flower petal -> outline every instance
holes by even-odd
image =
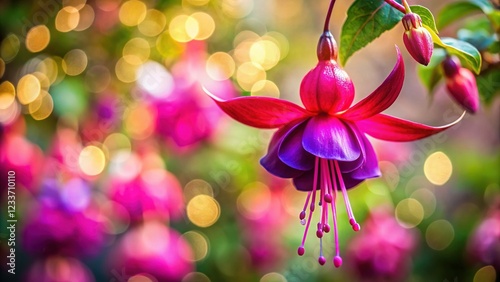
[[[360,155],[356,160],[352,161],[338,161],[339,167],[342,173],[348,173],[353,171],[357,169],[362,166],[365,161],[365,153],[364,146],[362,146],[363,143],[362,138],[364,137],[364,133],[360,132],[356,125],[349,123],[348,123],[353,132],[357,139],[359,144],[360,144],[361,153]]]
[[[298,176],[293,178],[293,183],[297,190],[302,191],[312,191],[314,182],[314,168],[313,170],[307,171]]]
[[[290,130],[294,128],[297,125],[295,124],[290,124],[280,129],[276,132],[274,134],[269,145],[268,152],[260,161],[261,165],[269,172],[274,175],[283,178],[288,178],[295,177],[303,173],[303,171],[295,169],[287,165],[279,159],[278,152],[279,148],[284,138]]]
[[[304,149],[315,156],[322,158],[343,161],[354,161],[361,155],[361,149],[358,140],[350,128],[339,119],[332,116],[316,116],[309,120],[306,126],[302,142]]]
[[[396,45],[397,55],[397,61],[392,71],[380,86],[368,96],[350,108],[344,113],[342,114],[342,118],[352,120],[360,120],[368,118],[377,114],[383,111],[392,105],[399,95],[402,88],[405,74],[404,69],[404,62],[399,48]]]
[[[228,100],[223,100],[213,95],[205,88],[202,89],[210,96],[225,113],[240,122],[253,127],[262,128],[278,128],[292,121],[306,117],[310,115],[306,110],[297,105],[285,100],[267,97],[239,97]]]
[[[370,178],[379,177],[381,174],[378,164],[377,156],[372,146],[367,137],[363,135],[361,139],[363,143],[364,151],[364,162],[362,166],[350,173],[350,175],[353,179],[357,179],[361,180]]]
[[[333,60],[329,60],[327,61],[320,61],[315,68],[308,72],[301,82],[300,89],[300,97],[306,109],[312,112],[329,112],[334,113],[347,109],[351,104],[354,98],[354,86],[348,74]]]
[[[314,168],[314,163],[315,157],[304,149],[302,145],[302,141],[305,128],[307,122],[302,122],[294,128],[289,131],[283,139],[278,151],[278,155],[281,160],[286,164],[292,168],[305,171],[310,170]]]
[[[293,183],[297,190],[302,191],[312,191],[314,182],[314,170],[310,170],[298,176],[293,178]],[[349,189],[354,187],[364,181],[364,179],[357,179],[353,178],[350,174],[346,174],[342,173],[342,179],[344,183],[346,189]]]
[[[357,122],[358,127],[364,132],[378,139],[390,141],[411,141],[421,139],[443,131],[458,123],[462,119],[465,114],[465,112],[458,119],[453,122],[443,126],[435,127],[413,122],[382,114],[376,115],[368,119]]]

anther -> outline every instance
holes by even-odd
[[[304,255],[305,251],[305,248],[302,246],[301,245],[298,249],[298,251],[297,251],[299,256],[300,256]]]
[[[342,264],[342,259],[341,257],[337,255],[337,256],[334,257],[333,262],[336,268],[340,267]]]
[[[326,258],[324,256],[320,256],[318,259],[318,261],[320,265],[324,265],[326,262]]]

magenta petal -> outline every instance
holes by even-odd
[[[297,190],[302,191],[312,191],[314,182],[314,170],[310,170],[298,176],[293,178],[293,183]],[[350,174],[346,174],[342,173],[342,179],[347,190],[348,189],[353,188],[365,180],[363,179],[356,179],[350,176]]]
[[[309,170],[311,171],[307,171],[302,174],[298,176],[293,178],[293,183],[297,190],[302,191],[312,191],[314,183],[314,170]]]
[[[285,164],[278,156],[278,151],[283,139],[290,130],[296,126],[296,124],[291,124],[284,127],[275,132],[273,136],[269,145],[268,152],[260,161],[261,165],[269,172],[274,175],[283,178],[288,178],[295,177],[303,173],[303,171],[295,169]]]
[[[465,112],[458,119],[453,122],[443,126],[435,127],[413,122],[382,114],[379,114],[365,120],[358,121],[357,125],[360,130],[378,139],[390,141],[412,141],[427,137],[445,130],[458,123],[463,117]]]
[[[297,105],[287,101],[268,97],[240,97],[228,100],[222,100],[208,92],[208,90],[204,89],[224,112],[233,118],[240,122],[253,127],[262,128],[278,128],[292,121],[306,117],[310,115],[306,110]]]
[[[315,157],[308,152],[303,149],[302,142],[305,127],[307,123],[303,122],[294,128],[289,131],[284,138],[279,148],[278,155],[281,160],[286,164],[291,167],[296,169],[305,171],[310,170],[314,168],[314,163]]]
[[[344,70],[333,60],[319,61],[317,66],[306,74],[301,83],[300,88],[300,97],[306,109],[312,112],[328,112],[335,113],[347,109],[351,104],[354,98],[354,86],[350,78]]]
[[[381,174],[378,164],[378,160],[375,152],[372,146],[367,137],[363,135],[361,139],[363,143],[364,151],[364,162],[362,166],[355,170],[349,174],[355,179],[366,179],[370,178],[379,177]]]
[[[316,116],[309,120],[306,126],[302,142],[304,149],[310,153],[321,158],[343,161],[354,161],[361,155],[361,149],[358,140],[350,128],[340,120],[338,118],[330,116]]]
[[[353,161],[338,161],[339,167],[342,173],[348,173],[353,171],[357,169],[362,166],[365,161],[365,153],[364,146],[360,146],[361,152],[360,156],[357,159]],[[363,143],[362,138],[365,138],[363,133],[359,131],[355,125],[351,124],[349,124],[349,125],[357,139],[359,144],[362,145]]]
[[[383,111],[392,105],[399,95],[402,88],[405,74],[404,71],[404,63],[399,49],[396,45],[397,55],[397,61],[392,71],[380,86],[375,91],[342,114],[342,118],[353,120],[360,120],[368,118],[377,114]]]

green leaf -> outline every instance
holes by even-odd
[[[476,78],[476,81],[480,95],[485,102],[486,103],[491,103],[494,98],[500,94],[500,69],[493,69],[493,70],[483,73]]]
[[[384,32],[393,28],[402,18],[403,14],[399,11],[389,5],[383,0],[356,0],[350,7],[347,12],[347,18],[343,25],[341,34],[339,55],[341,64],[344,65],[353,54],[380,36]]]
[[[464,17],[465,16],[474,12],[482,11],[478,6],[472,3],[466,2],[455,2],[457,3],[452,3],[443,7],[441,11],[437,14],[437,20],[436,24],[438,29],[441,29],[446,26],[455,21]]]
[[[479,74],[481,68],[482,60],[480,52],[472,45],[466,42],[462,41],[452,38],[441,38],[433,31],[426,27],[430,33],[435,44],[445,49],[449,54],[457,56],[460,60],[463,66],[474,71],[477,74]]]
[[[429,94],[433,94],[433,92],[437,84],[439,83],[443,76],[440,65],[446,56],[446,52],[442,49],[435,49],[428,65],[424,66],[419,64],[417,67],[417,74],[420,79],[422,83],[426,88],[428,90]]]
[[[412,12],[417,14],[421,17],[422,21],[422,24],[427,26],[433,30],[436,34],[439,34],[438,30],[435,23],[434,17],[431,11],[425,7],[418,5],[414,5],[410,7]]]
[[[437,27],[440,29],[457,20],[462,18],[467,15],[474,12],[482,12],[490,17],[495,24],[495,10],[491,4],[488,0],[467,0],[469,1],[457,2],[444,6],[438,15],[437,20]]]
[[[498,41],[495,42],[489,46],[488,51],[489,52],[493,54],[497,54],[500,53],[500,42]]]
[[[493,36],[489,35],[486,31],[482,30],[477,30],[473,31],[468,29],[460,29],[457,34],[458,39],[469,43],[479,50],[486,50],[495,40]]]

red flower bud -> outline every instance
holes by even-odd
[[[446,80],[446,86],[448,91],[455,100],[470,113],[474,113],[478,110],[479,104],[479,96],[475,76],[471,71],[465,68],[461,67],[460,63],[458,60],[448,56],[442,63],[444,73]]]
[[[405,31],[403,35],[403,40],[406,47],[411,56],[419,63],[423,65],[428,65],[433,51],[433,43],[432,38],[428,30],[423,27],[421,18],[418,14],[412,13],[408,13],[402,18],[402,22],[405,28]]]

